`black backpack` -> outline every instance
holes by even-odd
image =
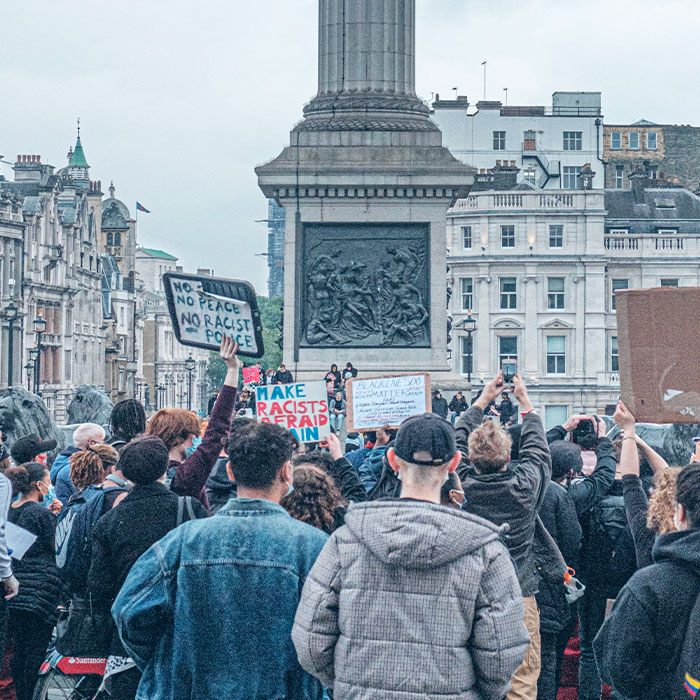
[[[628,525],[623,496],[619,495],[608,495],[599,502],[593,509],[591,513],[592,533],[603,544],[609,548],[614,556],[617,543],[621,535]]]

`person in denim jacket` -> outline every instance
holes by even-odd
[[[292,489],[293,471],[291,460],[296,440],[279,425],[252,422],[229,443],[230,478],[237,480],[238,498],[233,499],[212,518],[185,523],[152,546],[134,565],[111,611],[124,646],[144,675],[135,700],[218,700],[227,696],[239,700],[267,698],[302,700],[321,700],[324,692],[319,682],[300,668],[291,638],[293,620],[307,576],[328,536],[316,528],[293,519],[278,503]]]

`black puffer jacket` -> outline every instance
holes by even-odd
[[[230,480],[227,471],[228,457],[220,457],[217,461],[206,483],[206,493],[209,505],[209,510],[212,515],[220,510],[231,498],[236,496],[237,492],[237,486],[235,482]]]
[[[58,617],[57,608],[61,594],[62,587],[55,561],[55,537],[56,517],[42,505],[29,501],[17,508],[11,507],[8,514],[8,520],[18,526],[36,535],[37,539],[26,553],[22,560],[13,563],[14,572],[19,584],[19,594],[9,601],[10,608],[27,612],[40,616],[48,623],[53,624]]]

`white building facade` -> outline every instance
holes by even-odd
[[[473,109],[464,95],[453,100],[435,100],[432,105],[432,118],[443,132],[443,141],[455,157],[480,170],[488,170],[501,163],[512,164],[521,169],[520,180],[528,182],[542,189],[579,189],[578,174],[587,162],[597,173],[593,184],[594,188],[604,188],[604,176],[602,164],[603,128],[601,109],[601,94],[597,92],[554,92],[551,106],[507,106],[498,101],[481,101]]]

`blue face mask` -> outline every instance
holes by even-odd
[[[43,496],[43,503],[44,507],[49,508],[53,503],[56,498],[55,491],[53,485],[51,485],[47,494]]]
[[[192,446],[185,448],[185,452],[187,457],[193,454],[202,442],[202,437],[195,437],[192,441]]]

